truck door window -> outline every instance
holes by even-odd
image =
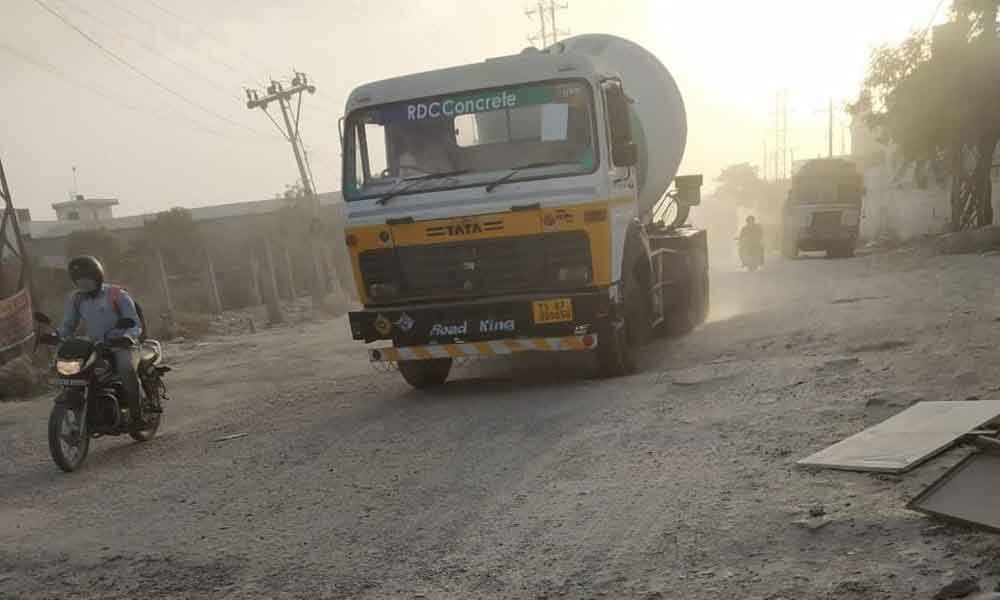
[[[377,178],[381,178],[388,167],[386,141],[386,133],[385,129],[382,125],[375,123],[365,123],[365,138],[367,146],[368,167],[372,177]]]

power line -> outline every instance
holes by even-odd
[[[11,55],[36,68],[65,81],[65,82],[115,104],[127,110],[152,114],[156,116],[171,118],[178,118],[188,123],[193,131],[210,135],[238,143],[243,143],[243,140],[235,138],[223,132],[212,129],[185,115],[171,112],[137,104],[132,101],[84,80],[79,79],[56,66],[39,58],[30,55],[1,41],[0,48]]]
[[[64,4],[71,6],[76,10],[97,22],[116,35],[132,42],[163,60],[199,79],[233,99],[230,95],[229,89],[211,78],[204,75],[192,68],[171,57],[145,41],[122,31],[104,19],[68,0],[62,0]],[[243,100],[235,95],[236,100],[241,102]]]
[[[109,0],[110,3],[121,11],[129,15],[137,21],[156,31],[163,31],[156,24],[115,0]],[[219,58],[207,52],[205,56],[241,78],[247,75],[248,71],[240,72],[239,68],[226,61]],[[252,82],[252,79],[247,80]]]
[[[209,115],[235,126],[248,130],[256,135],[261,135],[258,131],[211,109],[162,83],[120,56],[107,48],[60,13],[53,9],[42,0],[34,0],[35,3],[48,12],[115,61],[167,93]]]
[[[238,54],[246,61],[250,68],[246,73],[253,73],[252,68],[256,61],[241,50],[230,45],[227,41],[188,18],[174,11],[163,6],[154,0],[147,0],[148,3],[157,9],[179,21],[188,25],[196,29],[203,35],[211,38],[221,45],[229,48]]]
[[[254,57],[230,43],[224,38],[197,23],[193,20],[166,7],[155,0],[145,0],[153,7],[176,20],[195,29],[204,36],[212,39],[220,46],[227,48],[242,58],[250,67],[246,70],[239,69],[227,63],[223,63],[234,72],[242,76],[245,75],[248,80],[255,81],[256,64],[265,62]],[[315,109],[329,116],[331,120],[327,121],[333,124],[339,117],[339,113],[319,105]],[[318,89],[317,95],[332,101],[336,100],[323,91]],[[270,84],[258,82],[261,87],[265,87]]]

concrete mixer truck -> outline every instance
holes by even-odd
[[[608,35],[582,35],[541,49],[463,66],[400,77],[363,85],[350,93],[342,126],[345,239],[362,308],[348,315],[353,338],[369,343],[370,361],[395,363],[408,384],[422,388],[444,383],[456,358],[503,356],[519,352],[590,352],[603,376],[618,376],[634,371],[644,343],[657,334],[686,334],[706,319],[709,297],[706,232],[685,224],[690,208],[700,203],[701,175],[676,177],[686,142],[686,118],[682,98],[672,77],[656,57],[632,42]]]

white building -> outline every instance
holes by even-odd
[[[85,221],[89,222],[113,219],[112,207],[118,205],[118,200],[113,198],[86,198],[79,193],[69,201],[53,204],[52,208],[56,211],[57,221]]]
[[[912,167],[906,169],[895,145],[881,143],[861,117],[855,116],[851,126],[851,159],[863,174],[866,189],[861,225],[861,238],[870,240],[882,238],[901,240],[948,231],[951,226],[950,181],[938,181],[930,176],[922,187],[915,180]],[[1000,169],[995,166],[992,171],[994,214],[1000,215]],[[1000,163],[999,157],[994,159],[994,164]]]

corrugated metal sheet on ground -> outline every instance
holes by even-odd
[[[908,504],[908,508],[929,514],[983,527],[1000,533],[1000,453],[980,452],[971,455],[951,469]]]
[[[983,401],[921,402],[887,420],[799,461],[798,465],[857,471],[900,473],[909,470],[951,446],[960,437],[997,419],[1000,415],[1000,400]]]

